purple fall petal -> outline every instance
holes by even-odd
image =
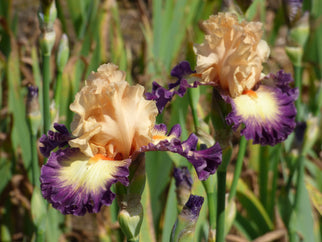
[[[72,136],[69,132],[65,125],[56,123],[53,125],[57,132],[50,130],[48,131],[47,135],[42,135],[39,141],[39,142],[43,145],[39,147],[40,151],[45,157],[49,157],[51,151],[58,147],[60,148],[65,146],[68,145],[68,141],[74,138]]]
[[[235,130],[242,124],[246,126],[241,130],[241,134],[245,136],[246,139],[252,139],[254,144],[269,145],[273,146],[285,140],[294,129],[296,125],[295,121],[296,113],[296,109],[294,103],[298,95],[298,89],[289,87],[289,85],[293,80],[290,75],[283,72],[284,71],[279,71],[276,75],[272,74],[263,79],[263,84],[254,92],[258,94],[263,93],[270,97],[270,99],[268,107],[272,107],[272,102],[275,109],[272,115],[263,119],[260,114],[253,115],[255,114],[242,113],[237,106],[238,98],[234,99],[230,98],[226,99],[232,106],[232,112],[227,115],[226,118],[227,123]],[[262,107],[258,112],[271,112],[272,110],[267,109],[264,111],[266,107]],[[263,101],[261,105],[264,105]]]
[[[97,187],[94,189],[92,184],[97,184],[95,183],[90,183],[90,179],[96,179],[100,175],[97,171],[92,173],[97,175],[82,180],[79,176],[84,173],[84,167],[88,165],[87,161],[89,158],[85,156],[76,148],[65,148],[51,153],[47,163],[42,167],[40,179],[41,183],[41,189],[43,196],[55,208],[64,214],[83,215],[87,212],[92,213],[96,213],[100,211],[102,205],[110,205],[116,196],[110,189],[112,184],[119,182],[126,186],[128,185],[129,166],[130,161],[126,162],[124,166],[115,167],[116,171],[115,174],[110,174],[108,179],[99,180]],[[75,166],[71,169],[73,162],[84,162],[85,165],[79,166],[82,170],[75,171]],[[65,169],[69,169],[67,174]]]

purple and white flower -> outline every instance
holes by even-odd
[[[69,106],[75,114],[70,133],[64,125],[54,124],[55,131],[49,131],[47,135],[43,135],[40,140],[41,145],[40,150],[44,156],[49,157],[47,162],[42,168],[40,177],[42,194],[53,206],[64,214],[84,215],[86,212],[97,213],[103,205],[110,205],[115,197],[110,187],[117,181],[126,186],[129,184],[129,167],[133,159],[141,152],[160,150],[175,152],[185,157],[194,165],[201,180],[207,179],[209,175],[214,173],[221,162],[221,150],[218,144],[205,150],[200,151],[196,150],[197,144],[196,136],[192,135],[185,141],[180,141],[181,129],[179,125],[174,126],[168,134],[165,124],[156,125],[155,122],[158,111],[155,101],[146,100],[143,95],[144,89],[141,85],[131,86],[125,81],[125,73],[118,70],[118,67],[112,64],[106,64],[99,67],[97,72],[90,75],[82,89],[75,95],[75,101]]]
[[[188,88],[195,87],[199,85],[208,85],[218,89],[222,97],[227,103],[231,104],[232,110],[226,117],[226,121],[235,131],[243,124],[241,134],[252,140],[254,144],[274,145],[285,140],[295,127],[295,121],[296,111],[294,103],[298,95],[298,90],[289,86],[293,80],[290,74],[280,71],[276,74],[262,75],[262,63],[267,60],[270,51],[266,42],[261,40],[262,32],[262,24],[257,22],[238,21],[237,16],[230,13],[219,13],[218,15],[212,16],[202,24],[206,34],[204,43],[195,46],[195,52],[197,56],[196,72],[192,70],[188,62],[180,62],[172,71],[172,76],[179,78],[175,83],[169,85],[168,89],[162,87],[154,82],[152,92],[146,96],[151,100],[157,100],[159,113],[175,94],[182,97]]]

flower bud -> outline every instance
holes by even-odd
[[[69,56],[69,51],[70,53],[68,42],[68,38],[66,34],[63,34],[60,41],[58,49],[56,62],[57,64],[57,68],[58,72],[63,72],[63,70],[68,60]]]
[[[56,106],[55,100],[52,100],[50,104],[49,110],[50,108],[50,115],[52,121],[53,119],[53,122],[58,122],[59,118],[59,111]]]
[[[291,63],[295,66],[299,66],[300,68],[303,55],[303,48],[302,48],[299,46],[287,46],[286,45],[285,50],[287,54],[290,59]]]
[[[183,241],[187,241],[192,240],[192,238],[194,233],[195,227],[202,205],[204,201],[204,198],[200,196],[190,195],[189,199],[183,208],[180,214],[179,214],[175,224],[172,230],[171,239],[172,242]]]
[[[31,131],[33,135],[36,135],[39,127],[41,124],[41,116],[38,98],[38,87],[30,85],[29,87],[28,85],[27,105],[26,106],[27,113],[27,117],[30,127]]]
[[[309,13],[307,12],[303,14],[303,15],[296,23],[294,27],[292,27],[289,34],[288,41],[292,43],[293,42],[298,45],[304,48],[305,45],[309,36],[310,29],[309,28]]]
[[[135,199],[131,199],[133,200],[128,200],[128,202],[126,203],[122,203],[123,208],[121,207],[118,217],[118,220],[120,224],[120,226],[123,232],[126,236],[127,237],[127,241],[133,241],[138,239],[139,234],[141,226],[143,219],[143,209],[141,204],[139,200]]]
[[[199,126],[197,130],[196,129],[196,134],[198,138],[200,144],[203,144],[209,147],[213,146],[215,143],[215,141],[212,135],[208,134],[210,133],[210,129],[208,124],[201,119],[199,121]]]
[[[179,168],[174,168],[173,175],[173,176],[175,180],[176,187],[176,191],[178,206],[179,210],[181,210],[184,205],[188,200],[190,196],[192,186],[193,182],[192,178],[189,171],[187,167],[183,167]]]
[[[303,0],[284,0],[283,2],[286,12],[285,17],[286,15],[286,19],[289,25],[292,25],[301,17],[302,13],[302,6]]]
[[[41,50],[44,55],[50,55],[50,54],[55,42],[55,39],[56,35],[54,31],[49,31],[51,32],[43,32],[40,36],[40,46]]]
[[[226,194],[226,202],[225,223],[225,234],[228,234],[235,220],[237,211],[236,204],[236,202],[232,199],[229,203],[228,200],[228,195],[230,194]]]
[[[293,65],[298,66],[299,66],[300,68],[303,55],[303,50],[309,36],[309,14],[305,13],[296,23],[290,30],[288,35],[287,42],[288,42],[286,47],[285,48],[286,52],[290,59]]]
[[[140,202],[142,193],[144,189],[145,183],[145,157],[144,153],[138,153],[133,159],[130,167],[129,184],[127,187],[119,183],[116,184],[116,196],[118,204],[120,210],[118,218],[121,228],[123,232],[126,236],[128,241],[134,241],[138,239],[139,234],[143,219],[143,212],[142,205]]]
[[[316,142],[316,141],[320,136],[319,119],[318,117],[314,117],[311,115],[310,114],[306,122],[307,127],[306,128],[304,136],[303,151],[302,149],[303,154],[306,154],[312,147]]]
[[[304,137],[307,125],[306,126],[306,122],[297,122],[296,126],[294,130],[295,135],[294,144],[295,142],[294,146],[297,147],[301,147],[303,143],[304,139]]]
[[[40,3],[40,7],[38,12],[38,16],[40,25],[40,28],[42,32],[48,32],[53,31],[53,28],[55,20],[57,17],[57,11],[54,0],[41,0]]]

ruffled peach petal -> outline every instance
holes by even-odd
[[[99,68],[97,73],[92,73],[85,85],[77,95],[74,102],[70,105],[70,109],[76,113],[73,121],[71,125],[72,134],[77,138],[69,142],[70,146],[79,148],[85,154],[89,156],[93,156],[99,153],[112,158],[122,159],[130,156],[132,152],[149,143],[152,139],[151,130],[154,126],[155,122],[155,118],[158,112],[154,101],[148,101],[143,97],[144,91],[143,85],[130,86],[124,79],[126,75],[122,72],[117,70],[116,66],[110,64],[104,65]]]
[[[219,13],[218,15],[212,16],[202,24],[204,30],[206,34],[204,43],[195,46],[194,50],[197,55],[197,61],[196,72],[202,74],[203,83],[210,85],[219,85],[224,90],[228,91],[231,97],[236,97],[241,94],[246,90],[251,89],[259,82],[262,69],[262,63],[266,61],[269,55],[270,50],[266,42],[261,40],[262,32],[262,24],[258,22],[249,22],[243,21],[239,22],[236,15],[229,13]]]

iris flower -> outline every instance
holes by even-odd
[[[75,113],[70,132],[63,124],[54,124],[55,131],[49,131],[47,135],[43,135],[40,140],[41,145],[40,150],[44,156],[49,157],[47,163],[41,168],[41,190],[43,195],[53,206],[64,214],[84,215],[86,212],[95,213],[99,211],[102,205],[110,205],[116,196],[111,190],[112,184],[119,182],[126,186],[129,184],[129,167],[133,159],[142,152],[159,150],[177,153],[185,157],[196,169],[199,179],[204,180],[214,173],[221,162],[221,150],[218,144],[204,150],[196,150],[198,140],[195,134],[191,134],[188,139],[182,142],[180,138],[182,128],[177,124],[168,132],[164,124],[154,124],[158,112],[155,101],[149,101],[144,98],[144,87],[139,85],[131,86],[125,81],[125,73],[112,64],[104,64],[98,68],[97,73],[93,72],[86,81],[84,87],[76,94],[74,102],[70,105],[70,109]]]
[[[196,87],[200,85],[208,85],[218,89],[223,99],[231,105],[231,112],[225,117],[226,121],[235,130],[242,126],[241,134],[248,139],[252,139],[254,144],[274,145],[285,140],[295,127],[295,121],[296,111],[294,103],[298,95],[298,90],[289,86],[293,80],[290,74],[286,74],[282,70],[274,74],[269,74],[265,76],[262,72],[262,63],[266,61],[270,52],[267,43],[261,39],[262,33],[262,23],[255,22],[238,21],[237,16],[231,13],[221,13],[211,17],[202,24],[205,35],[204,43],[194,46],[194,50],[197,56],[196,71],[192,70],[189,63],[184,61],[173,68],[171,75],[178,79],[175,83],[169,84],[168,88],[164,88],[154,81],[152,92],[147,94],[147,99],[156,101],[159,112],[163,110],[166,104],[176,95],[183,96],[188,88]]]

